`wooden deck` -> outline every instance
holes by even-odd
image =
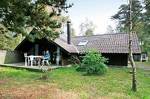
[[[54,65],[46,66],[25,66],[24,63],[13,63],[11,64],[0,64],[0,66],[8,67],[19,68],[33,70],[42,71],[46,71],[55,69],[65,67],[69,67],[67,66],[58,66]]]

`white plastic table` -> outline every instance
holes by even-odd
[[[28,66],[29,61],[30,63],[30,65],[33,66],[33,63],[34,59],[39,58],[43,59],[43,56],[37,56],[32,55],[28,56],[25,56],[25,66]]]

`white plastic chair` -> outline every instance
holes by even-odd
[[[46,66],[47,64],[49,67],[50,64],[48,59],[44,59],[44,58],[43,56],[42,65],[43,66],[44,66],[46,62]]]
[[[34,58],[33,55],[32,55],[28,57],[28,65],[29,63],[32,67],[33,65]]]

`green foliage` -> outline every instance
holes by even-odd
[[[150,17],[149,19],[150,13],[150,0],[144,0],[144,4],[145,6],[144,7],[146,11],[144,14],[145,14],[145,20],[148,22],[146,23],[150,22]]]
[[[129,28],[129,5],[127,4],[122,4],[119,8],[119,10],[116,14],[112,16],[112,19],[117,20],[118,20],[119,24],[118,23],[119,28],[118,26],[119,30],[120,28],[119,32],[126,32],[124,33],[128,32]],[[132,21],[133,25],[133,31],[139,32],[135,30],[136,26],[137,23],[141,21],[142,13],[142,6],[140,1],[138,0],[132,0],[133,4],[132,2],[132,10],[131,8],[132,12],[132,16],[133,20],[132,18],[133,23]]]
[[[11,31],[9,31],[4,27],[1,25],[0,26],[0,49],[9,50],[13,50],[16,46],[17,45],[18,45],[21,39],[19,38],[22,38],[21,35],[16,36],[18,37],[13,38],[11,33],[9,32]]]
[[[0,21],[7,29],[13,33],[16,33],[16,35],[20,34],[24,35],[28,35],[29,31],[30,32],[29,28],[31,28],[32,32],[30,36],[29,35],[29,39],[33,39],[32,42],[36,38],[40,39],[46,37],[50,39],[54,39],[58,37],[60,33],[61,33],[60,28],[64,20],[63,19],[61,15],[60,17],[61,12],[64,11],[66,12],[67,9],[73,5],[67,4],[67,0],[1,0],[0,7]]]
[[[150,23],[149,25],[150,21],[150,0],[144,0],[144,3],[145,7],[144,5],[145,11],[144,15],[143,13],[144,17],[143,19],[144,21],[144,31],[145,35],[144,33],[144,38],[143,43],[144,41],[143,50],[150,53],[150,34],[149,36],[150,32]]]
[[[132,2],[132,19],[133,27],[132,31],[137,33],[137,34],[139,38],[139,40],[142,44],[142,51],[145,52],[150,52],[150,34],[149,36],[150,30],[150,23],[149,25],[150,21],[150,1],[148,0],[144,0],[144,4],[142,1],[138,0],[132,0],[133,4]],[[119,11],[113,16],[112,15],[112,19],[116,20],[118,21],[117,32],[121,32],[128,33],[129,31],[129,5],[127,4],[123,4],[119,7]]]
[[[6,42],[7,42],[5,34],[6,31],[5,30],[3,27],[0,27],[0,47],[1,49],[5,49],[7,47]]]
[[[86,72],[88,74],[103,74],[107,72],[107,66],[105,65],[106,59],[107,58],[102,57],[102,56],[99,52],[92,50],[88,52],[83,59],[81,65],[81,70],[83,68],[84,71],[84,67]]]

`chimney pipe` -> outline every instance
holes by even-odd
[[[67,21],[67,43],[70,44],[71,44],[71,30],[70,26],[71,22],[69,21]]]

